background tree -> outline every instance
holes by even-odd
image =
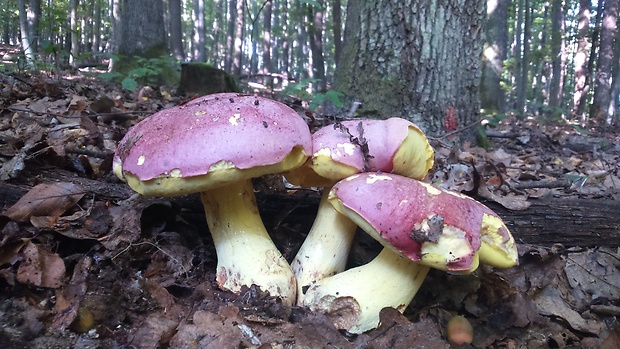
[[[591,111],[591,118],[600,123],[607,123],[608,111],[611,100],[611,94],[612,90],[611,83],[611,78],[613,62],[614,40],[617,28],[618,4],[618,0],[605,0],[604,5],[604,14],[600,37],[600,46],[597,64],[598,68],[595,79],[594,90],[594,98]]]
[[[255,73],[270,72],[285,79],[278,79],[278,84],[262,84],[272,93],[288,94],[308,102],[335,84],[341,92],[365,102],[363,112],[369,115],[385,111],[372,101],[383,101],[382,91],[401,93],[402,100],[387,100],[390,112],[423,119],[422,112],[445,116],[445,106],[453,103],[459,118],[466,114],[464,106],[470,90],[454,100],[454,90],[471,76],[481,73],[482,83],[472,80],[471,86],[479,85],[485,114],[491,118],[496,113],[535,118],[541,122],[557,122],[578,123],[583,126],[596,126],[602,122],[615,123],[617,119],[602,115],[615,115],[616,97],[620,91],[618,39],[606,32],[604,44],[599,49],[599,34],[608,28],[613,15],[602,16],[619,0],[596,1],[487,0],[489,12],[486,27],[481,24],[485,21],[469,22],[484,6],[483,0],[436,5],[407,2],[397,5],[381,0],[363,4],[358,1],[268,0],[167,0],[162,8],[159,0],[106,0],[78,1],[72,30],[70,20],[73,0],[0,0],[1,36],[5,44],[20,45],[22,62],[32,61],[34,67],[65,66],[70,57],[83,57],[93,54],[82,68],[108,62],[111,53],[121,53],[131,56],[147,41],[138,35],[158,37],[160,58],[172,52],[171,62],[188,59],[204,62],[237,74],[243,87],[261,77]],[[436,55],[448,44],[460,51],[469,50],[482,34],[486,43],[484,54],[480,59],[470,50],[467,55],[473,69],[448,55],[445,62]],[[342,48],[343,5],[357,16],[349,16],[346,33],[347,49]],[[139,16],[150,19],[143,24],[139,19],[124,18],[134,5],[139,3]],[[130,38],[128,46],[121,48],[121,35]],[[429,24],[428,14],[444,16]],[[361,91],[371,85],[374,93],[366,96]],[[445,122],[435,122],[435,129],[445,127]],[[370,34],[369,38],[361,37],[355,30]],[[434,87],[441,78],[446,87]],[[442,92],[441,98],[429,92],[437,90]],[[410,111],[404,111],[403,105],[411,103]],[[430,39],[434,49],[427,53]],[[167,20],[162,28],[160,15]],[[449,74],[445,67],[454,63]],[[416,71],[417,67],[426,67],[426,71]],[[395,11],[391,15],[383,8]],[[382,84],[373,86],[370,81]]]
[[[194,28],[193,37],[193,60],[197,62],[206,62],[205,37],[206,33],[204,12],[205,8],[205,4],[204,0],[194,0],[193,15],[193,24]]]
[[[565,47],[564,6],[564,1],[553,1],[551,9],[552,33],[551,47],[552,67],[552,75],[549,92],[549,105],[557,110],[562,107],[562,89],[564,85],[564,78],[565,72],[564,67],[565,61],[563,52]]]
[[[169,28],[170,45],[172,53],[176,59],[181,61],[185,59],[183,44],[182,19],[181,15],[182,11],[181,0],[168,0],[169,12]]]
[[[323,0],[317,0],[317,6],[308,6],[309,11],[308,16],[311,20],[309,27],[310,47],[312,55],[312,78],[316,80],[315,87],[316,91],[326,91],[325,68],[324,64],[323,41],[323,9],[322,11],[323,4]]]
[[[384,0],[367,1],[350,0],[348,6],[343,61],[337,74],[334,87],[351,98],[362,101],[361,116],[365,117],[386,118],[394,116],[404,117],[419,125],[432,135],[441,134],[469,124],[479,118],[479,97],[478,93],[481,70],[482,30],[486,14],[485,0],[428,2],[408,1],[395,2]]]
[[[575,67],[574,80],[573,109],[573,113],[575,117],[582,119],[582,115],[579,114],[578,109],[582,99],[585,98],[587,91],[587,74],[588,40],[588,31],[590,22],[591,0],[580,0],[579,3],[578,24],[577,41],[577,49],[574,62]]]
[[[29,30],[29,34],[32,36],[31,43],[33,51],[37,52],[39,48],[40,34],[41,29],[40,27],[42,6],[41,8],[41,0],[29,0],[28,2],[27,13]]]
[[[503,63],[506,58],[507,38],[508,40],[507,24],[508,0],[489,0],[487,3],[487,21],[485,33],[485,40],[482,58],[482,78],[480,94],[481,96],[481,105],[486,111],[495,112],[504,112],[504,107],[505,95],[501,85],[501,80],[503,69]]]
[[[271,35],[272,11],[272,0],[266,0],[263,12],[263,37],[262,41],[263,59],[263,73],[266,74],[271,73],[271,44],[272,40]]]
[[[34,65],[35,53],[32,43],[32,34],[30,31],[30,27],[28,23],[28,15],[25,0],[18,0],[19,23],[21,40],[21,45],[24,52],[27,63],[30,67]]]
[[[149,58],[156,57],[167,54],[167,50],[164,21],[163,16],[163,5],[162,0],[124,0],[121,15],[121,19],[123,23],[121,30],[121,41],[118,49],[118,53],[125,56],[137,56]]]
[[[75,67],[78,65],[76,59],[79,54],[80,44],[80,34],[78,30],[78,20],[79,22],[78,13],[78,8],[79,0],[71,0],[70,14],[71,42],[71,53],[69,59],[69,63]]]

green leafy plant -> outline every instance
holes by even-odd
[[[501,114],[496,114],[488,115],[487,114],[486,119],[489,125],[493,126],[497,126],[501,121],[509,117],[509,116],[504,113],[499,113]]]
[[[161,76],[169,72],[171,67],[176,71],[180,71],[180,67],[174,58],[167,56],[153,58],[135,57],[135,62],[134,67],[124,72],[106,72],[99,75],[99,77],[107,81],[112,81],[120,83],[123,88],[130,91],[135,89],[140,85],[156,85],[160,84]],[[112,59],[117,59],[121,57],[116,56]]]
[[[311,111],[315,110],[326,101],[328,101],[338,108],[342,108],[344,104],[342,100],[344,95],[340,92],[332,90],[329,90],[324,93],[323,92],[313,93],[308,92],[309,85],[318,81],[317,79],[306,78],[292,84],[290,84],[281,92],[284,94],[293,96],[307,102]]]

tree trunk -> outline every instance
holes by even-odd
[[[226,72],[232,73],[232,67],[234,47],[235,29],[237,0],[228,0],[228,26],[227,31],[226,50],[226,54],[224,68]]]
[[[268,0],[263,10],[263,43],[262,47],[263,53],[262,57],[263,61],[263,73],[267,74],[271,73],[272,69],[271,58],[271,33],[272,11],[272,1]]]
[[[307,23],[308,19],[304,10],[305,5],[300,2],[302,1],[295,1],[295,11],[298,22],[296,26],[297,31],[296,36],[296,48],[295,52],[292,52],[291,62],[293,62],[294,75],[292,76],[298,81],[305,78],[308,78],[308,71],[305,69],[308,55],[307,54],[307,33],[306,26],[301,24]]]
[[[532,105],[541,106],[548,100],[549,95],[547,78],[550,76],[550,65],[547,59],[542,55],[533,55],[531,60],[532,64],[533,77],[532,81],[533,91]],[[542,29],[537,36],[536,49],[539,52],[546,52],[547,48],[548,26],[549,6],[551,5],[547,2],[543,4],[543,15],[541,19],[537,19],[543,23]],[[536,114],[539,115],[541,110],[539,109]]]
[[[242,70],[243,50],[244,26],[244,2],[241,0],[237,0],[234,41],[234,55],[232,67],[233,74],[238,80],[241,75]]]
[[[362,106],[358,111],[362,117],[384,118],[399,116],[418,124],[430,135],[438,135],[466,126],[479,119],[479,93],[481,71],[482,31],[486,13],[484,0],[425,2],[409,0],[398,2],[383,0],[368,1],[352,0],[348,5],[342,65],[337,73],[334,88],[352,99],[361,100]],[[461,134],[465,139],[472,136],[468,129]]]
[[[101,30],[101,10],[102,12],[101,3],[104,0],[95,0],[94,13],[94,25],[93,32],[91,40],[92,40],[92,45],[94,52],[100,52],[101,50],[100,46]]]
[[[523,47],[521,61],[522,68],[518,77],[516,78],[520,80],[519,85],[522,91],[519,96],[517,103],[519,107],[519,111],[526,112],[528,108],[526,105],[530,84],[529,79],[531,60],[530,56],[531,40],[532,9],[530,7],[530,0],[524,0],[523,43]]]
[[[167,52],[166,38],[164,30],[165,28],[163,17],[163,4],[161,0],[125,0],[121,16],[123,24],[122,27],[122,37],[119,49],[119,53],[125,56],[139,56],[147,58],[159,57]]]
[[[122,40],[122,28],[121,11],[121,7],[120,0],[109,0],[109,6],[111,22],[111,33],[110,37],[112,38],[110,47],[112,52],[119,52],[119,48]],[[108,70],[113,71],[118,60],[115,59],[111,59],[109,65]]]
[[[610,103],[609,110],[609,116],[607,122],[608,125],[618,125],[618,117],[619,119],[618,110],[618,106],[620,99],[620,31],[616,31],[616,43],[614,49],[614,59],[612,73],[613,71],[612,82],[612,90]]]
[[[337,69],[340,63],[343,48],[342,47],[342,17],[341,13],[342,9],[341,0],[334,0],[333,3],[332,16],[332,20],[334,48],[334,52],[335,68]]]
[[[524,0],[518,0],[517,5],[517,16],[515,32],[514,58],[516,61],[516,67],[514,76],[516,88],[516,114],[518,118],[523,119],[525,110],[525,94],[526,88],[522,83],[521,77],[524,69],[522,45],[523,24],[524,10]]]
[[[599,2],[593,30],[592,35],[590,53],[588,60],[587,67],[587,76],[586,80],[585,97],[581,99],[577,112],[578,115],[584,115],[583,123],[586,123],[589,119],[589,115],[585,113],[588,102],[589,101],[588,92],[591,87],[592,83],[592,79],[594,66],[596,59],[599,43],[600,33],[600,26],[602,19],[602,2]]]
[[[205,42],[205,38],[204,11],[204,0],[194,0],[194,26],[193,41],[194,45],[193,56],[193,60],[196,62],[206,62]]]
[[[70,49],[71,54],[69,58],[69,63],[74,67],[78,66],[77,65],[76,59],[79,54],[80,37],[80,33],[78,31],[78,20],[77,13],[79,0],[71,0],[70,5],[70,16],[71,38],[71,51]]]
[[[31,35],[28,24],[26,5],[26,0],[18,0],[18,5],[19,19],[21,39],[21,44],[26,60],[27,65],[31,68],[34,68],[34,61],[35,57],[31,41]]]
[[[40,35],[41,31],[40,24],[42,10],[41,5],[41,0],[29,0],[28,3],[29,3],[27,11],[28,13],[28,18],[29,32],[31,36],[31,42],[32,48],[35,53],[39,51]]]
[[[249,76],[254,75],[258,73],[258,48],[260,37],[258,27],[258,13],[259,9],[256,1],[252,2],[252,7],[251,11],[248,7],[248,15],[250,23],[250,32],[251,52],[249,68]]]
[[[282,15],[281,18],[283,29],[283,31],[288,34],[282,39],[282,52],[280,70],[282,73],[286,74],[287,78],[290,78],[291,76],[289,69],[290,65],[290,32],[289,17],[288,15],[289,11],[288,7],[289,7],[287,0],[282,0],[281,5],[281,9],[280,11]]]
[[[549,106],[552,107],[552,113],[554,113],[562,107],[562,89],[564,81],[564,63],[565,31],[564,1],[553,1],[551,10],[552,32],[551,48],[552,66],[552,74],[549,92]]]
[[[177,60],[182,61],[184,60],[185,56],[184,56],[182,32],[182,20],[181,16],[182,10],[181,0],[169,0],[169,12],[170,34],[170,44],[172,53]]]
[[[222,68],[221,59],[221,53],[222,49],[221,45],[223,25],[226,21],[225,20],[226,13],[225,12],[225,0],[216,0],[216,15],[215,15],[213,28],[214,34],[212,52],[210,56],[213,62],[215,67]]]
[[[487,112],[496,113],[500,113],[504,111],[504,92],[500,85],[503,68],[503,63],[506,58],[506,52],[508,36],[507,27],[507,20],[508,0],[489,0],[487,3],[487,24],[485,32],[485,41],[482,59],[481,100],[481,107]]]
[[[587,64],[586,66],[588,47],[588,31],[590,20],[591,0],[580,0],[579,3],[578,24],[577,41],[577,49],[574,60],[575,70],[573,102],[573,114],[575,118],[583,119],[583,115],[578,114],[578,108],[582,99],[586,98],[587,92]]]
[[[326,90],[325,69],[323,51],[323,39],[322,35],[323,29],[323,14],[322,10],[323,4],[323,0],[318,0],[318,6],[308,6],[309,12],[309,17],[311,20],[311,25],[309,26],[310,46],[312,57],[312,78],[317,80],[313,85],[313,91],[323,92]]]
[[[599,56],[597,64],[597,70],[594,83],[594,98],[590,114],[593,121],[601,123],[606,122],[608,115],[608,108],[610,103],[612,90],[611,81],[611,69],[613,62],[613,43],[615,35],[617,29],[616,25],[618,13],[618,0],[605,0],[604,7],[604,14],[601,31],[600,40]]]

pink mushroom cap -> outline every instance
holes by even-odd
[[[365,119],[343,121],[338,124],[324,126],[312,135],[313,154],[306,164],[285,175],[292,183],[304,186],[328,186],[352,174],[369,171],[393,172],[413,178],[422,179],[433,165],[434,159],[434,152],[423,132],[414,124],[407,120],[400,118],[391,118],[383,120]],[[362,145],[367,146],[367,155],[362,149]]]
[[[279,102],[265,98],[234,93],[222,93],[204,96],[183,105],[163,110],[145,119],[129,130],[118,146],[114,159],[115,173],[122,179],[130,175],[143,182],[168,178],[194,178],[222,169],[254,170],[250,177],[271,173],[269,166],[282,162],[296,149],[300,149],[301,162],[282,166],[279,170],[287,170],[301,165],[312,151],[311,137],[307,124],[294,110]],[[259,169],[265,167],[264,172]],[[168,193],[156,193],[162,195]]]
[[[507,241],[512,238],[504,223],[495,224],[500,219],[494,212],[482,204],[464,195],[454,192],[446,191],[416,180],[393,174],[364,173],[350,177],[335,184],[330,193],[330,202],[340,211],[342,210],[368,233],[385,246],[393,249],[412,260],[444,270],[466,272],[471,271],[477,267],[478,260],[476,254],[481,245],[481,231],[491,227]],[[492,220],[494,224],[487,223]]]

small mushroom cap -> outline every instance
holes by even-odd
[[[341,127],[334,125],[325,126],[312,135],[313,155],[303,166],[287,173],[286,177],[291,183],[306,186],[329,186],[342,179],[354,174],[367,171],[375,171],[390,172],[421,180],[433,165],[434,159],[434,152],[423,132],[414,124],[404,119],[398,118],[391,118],[384,120],[352,120],[340,122]],[[365,157],[360,145],[366,140],[369,157]]]
[[[350,218],[370,235],[386,247],[391,248],[412,260],[438,269],[459,272],[470,272],[476,269],[479,261],[477,253],[481,245],[481,235],[491,234],[507,246],[504,259],[513,261],[512,265],[516,265],[516,250],[512,236],[496,214],[484,205],[462,194],[440,189],[416,180],[393,174],[365,173],[349,177],[335,184],[329,194],[329,200],[336,209]],[[502,263],[508,266],[510,262],[506,261]]]
[[[461,345],[466,343],[470,344],[473,342],[474,332],[473,327],[467,318],[460,315],[456,315],[450,319],[447,325],[447,335],[450,342],[457,345]]]
[[[266,98],[230,93],[222,93],[201,97],[186,104],[160,111],[144,120],[129,130],[118,146],[113,163],[115,175],[127,182],[135,191],[147,195],[173,196],[208,190],[231,182],[273,173],[283,172],[299,166],[305,162],[312,149],[311,137],[307,124],[295,111],[283,104]]]

